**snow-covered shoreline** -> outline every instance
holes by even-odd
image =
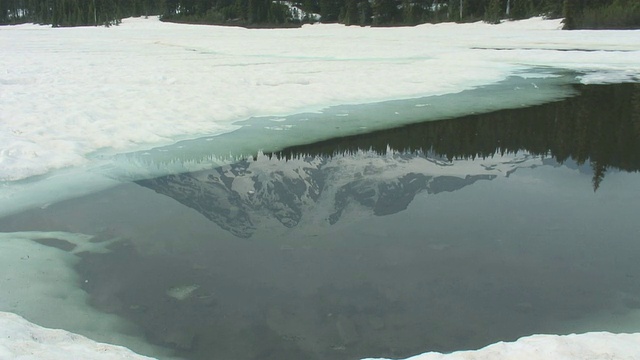
[[[17,315],[5,312],[0,312],[0,359],[42,360],[71,359],[111,360],[115,359],[132,360],[151,360],[152,358],[136,354],[127,348],[96,342],[83,336],[71,333],[67,331],[42,327],[32,323]]]
[[[593,333],[562,335],[535,335],[521,338],[514,342],[501,342],[473,351],[462,351],[446,354],[431,352],[408,358],[407,360],[436,360],[489,359],[493,360],[506,359],[533,360],[553,359],[558,360],[596,359],[619,360],[637,359],[640,355],[640,334],[614,334],[606,332],[593,332]],[[99,360],[129,359],[134,360],[151,360],[152,358],[136,354],[123,347],[99,343],[82,336],[65,331],[45,328],[34,324],[15,314],[0,312],[0,359],[43,360],[88,359]]]
[[[405,360],[479,360],[484,359],[499,360],[503,359],[536,360],[550,359],[559,360],[592,359],[604,359],[613,360],[634,359],[640,357],[640,334],[614,334],[606,332],[594,332],[593,333],[562,335],[534,335],[521,338],[514,342],[499,342],[475,351],[462,351],[446,354],[431,352],[411,357]]]

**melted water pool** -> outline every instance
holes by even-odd
[[[366,357],[404,357],[421,352],[471,349],[536,333],[563,333],[599,330],[640,332],[640,224],[640,84],[579,87],[580,96],[544,105],[432,122],[290,148],[276,154],[262,154],[227,166],[142,180],[98,193],[0,219],[2,231],[63,231],[95,235],[94,242],[109,238],[108,252],[77,252],[78,285],[87,292],[91,307],[129,320],[131,332],[186,359],[358,359]],[[73,252],[74,245],[56,238],[37,241],[60,252]]]

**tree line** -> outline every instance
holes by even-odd
[[[119,24],[124,17],[138,17],[144,15],[157,15],[163,11],[163,0],[0,0],[0,24],[16,24],[28,22],[42,24],[49,24],[55,27],[98,25],[110,26]]]
[[[522,19],[534,16],[544,16],[552,18],[564,17],[565,29],[596,28],[640,28],[640,1],[636,0],[285,0],[0,0],[0,24],[13,24],[29,22],[59,26],[118,25],[122,18],[155,15],[160,15],[163,21],[248,26],[298,26],[303,23],[319,21],[327,23],[341,23],[347,25],[374,26],[408,26],[423,23],[434,23],[446,21],[465,22],[482,21],[497,23],[505,19]]]
[[[636,0],[565,0],[563,4],[564,28],[567,29],[635,29],[640,28],[640,1]]]

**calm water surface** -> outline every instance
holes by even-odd
[[[640,331],[640,174],[640,84],[579,87],[580,96],[549,104],[427,123],[292,148],[217,168],[144,180],[0,220],[3,231],[58,230],[122,238],[105,254],[82,253],[76,269],[95,309],[125,317],[136,324],[149,342],[173,349],[177,355],[189,359],[358,359],[369,356],[402,357],[427,351],[449,351],[474,348],[535,333],[560,333],[595,330]],[[64,243],[49,241],[44,245],[65,248]]]

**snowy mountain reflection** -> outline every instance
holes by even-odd
[[[434,194],[444,191],[454,191],[482,179],[487,180],[496,177],[496,173],[522,165],[512,159],[492,162],[490,170],[484,163],[460,165],[413,154],[394,153],[383,157],[371,152],[358,152],[354,154],[326,157],[300,157],[286,161],[262,156],[253,161],[244,161],[208,171],[168,176],[137,182],[139,184],[171,197],[183,204],[197,210],[209,219],[238,237],[249,238],[256,232],[256,223],[264,222],[260,217],[276,218],[283,226],[290,228],[298,225],[306,214],[322,214],[328,224],[334,224],[339,221],[346,209],[358,205],[375,215],[389,215],[404,210],[418,193],[425,191]],[[519,156],[519,161],[529,157]]]
[[[336,224],[346,210],[356,205],[377,216],[393,214],[406,209],[418,193],[437,194],[444,191],[455,191],[478,181],[507,176],[518,168],[539,166],[543,164],[574,163],[584,171],[591,171],[594,191],[598,189],[608,168],[636,171],[640,169],[640,85],[627,84],[614,86],[582,87],[580,96],[559,102],[522,109],[508,110],[451,120],[424,123],[370,134],[335,139],[315,144],[290,148],[276,154],[264,155],[210,170],[174,175],[139,181],[140,185],[150,188],[200,212],[207,218],[238,237],[249,238],[254,234],[261,217],[274,218],[287,228],[296,227],[307,213],[321,214],[329,224]],[[590,167],[580,166],[588,161]],[[610,106],[592,106],[605,103]]]

